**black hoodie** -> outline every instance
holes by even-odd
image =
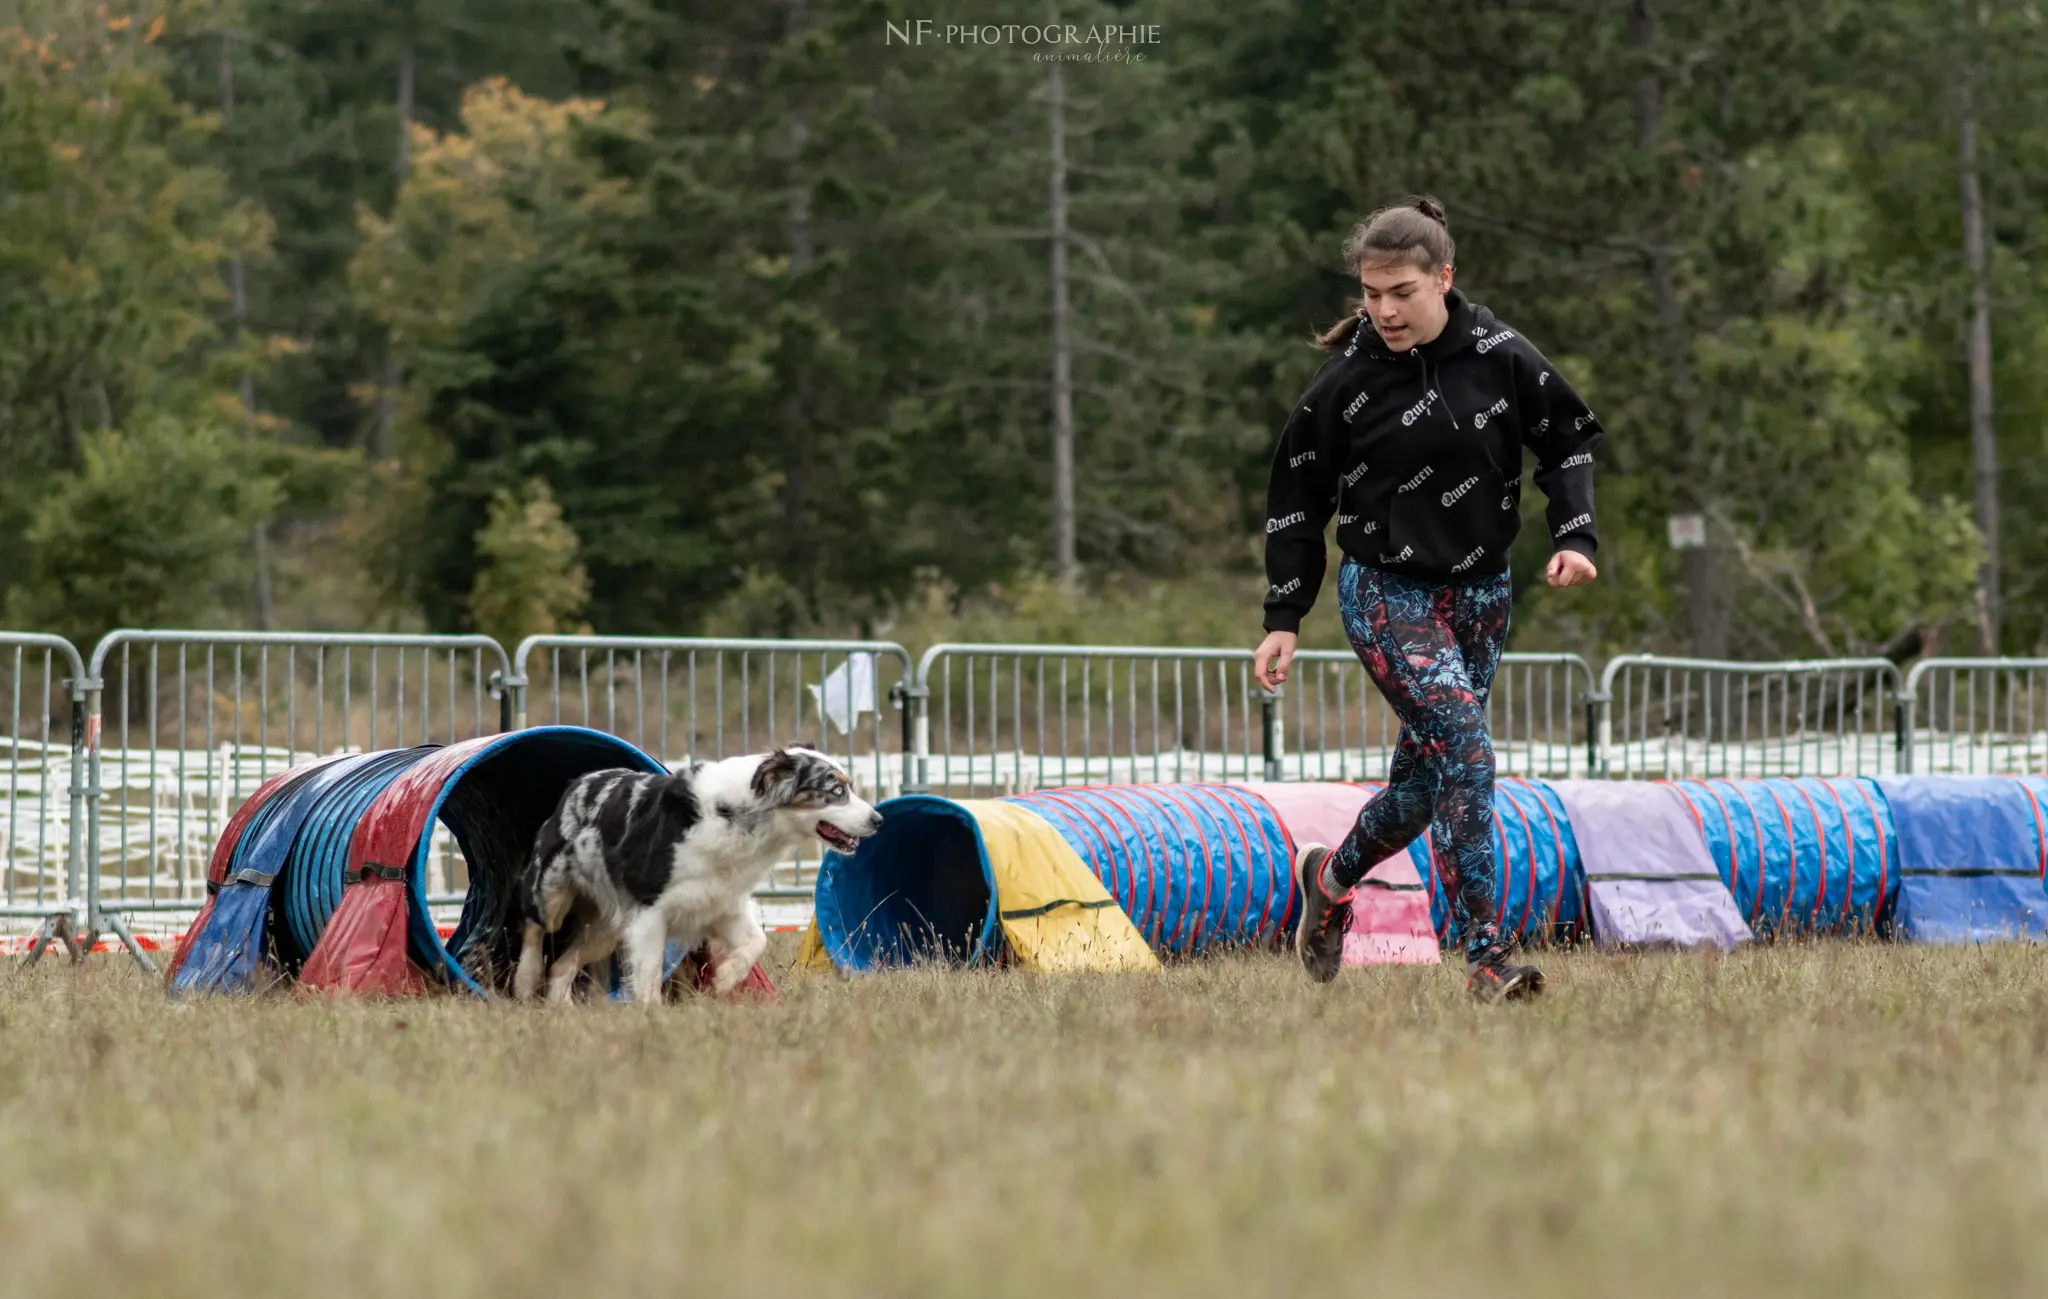
[[[1364,564],[1440,584],[1470,581],[1506,572],[1510,545],[1519,531],[1523,446],[1537,457],[1536,484],[1546,497],[1552,549],[1595,554],[1593,453],[1602,431],[1591,411],[1534,346],[1455,289],[1447,296],[1449,320],[1437,339],[1399,354],[1389,351],[1367,321],[1358,323],[1349,345],[1324,363],[1285,424],[1271,472],[1266,523],[1266,630],[1296,631],[1320,588],[1326,563],[1324,528],[1335,512],[1338,544],[1346,555]]]

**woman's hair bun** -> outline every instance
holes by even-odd
[[[1424,215],[1447,228],[1447,216],[1444,208],[1434,197],[1422,196],[1414,200],[1414,207]]]

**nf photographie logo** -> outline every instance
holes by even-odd
[[[1109,62],[1142,62],[1147,56],[1142,47],[1160,45],[1160,24],[1095,24],[1087,25],[1051,23],[942,23],[929,19],[885,20],[885,45],[932,45],[1027,48],[1040,61]]]

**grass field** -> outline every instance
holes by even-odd
[[[1446,969],[1350,972],[1334,988],[1310,988],[1284,960],[1250,956],[1113,979],[922,971],[852,982],[792,977],[777,946],[783,1005],[543,1010],[451,1000],[385,1006],[286,999],[173,1007],[123,962],[0,974],[0,1291],[127,1290],[154,1295],[871,1295],[1080,1296],[1432,1293],[1503,1296],[2048,1294],[2048,957],[2035,948],[1931,949],[1829,943],[1706,958],[1549,956],[1550,995],[1533,1007],[1473,1008]]]

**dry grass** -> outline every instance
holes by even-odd
[[[2048,963],[2035,948],[1940,950],[1834,944],[1704,958],[1551,957],[1552,994],[1537,1007],[1471,1008],[1447,970],[1351,971],[1335,989],[1309,988],[1283,960],[1249,957],[1113,979],[915,972],[857,982],[784,980],[783,1005],[554,1012],[450,1000],[416,1004],[216,1003],[174,1008],[122,963],[0,976],[0,1166],[7,1170],[0,1248],[7,1290],[49,1292],[124,1278],[152,1295],[373,1294],[1269,1295],[1299,1286],[1332,1295],[1413,1290],[1531,1296],[2039,1294],[2048,1289]]]

